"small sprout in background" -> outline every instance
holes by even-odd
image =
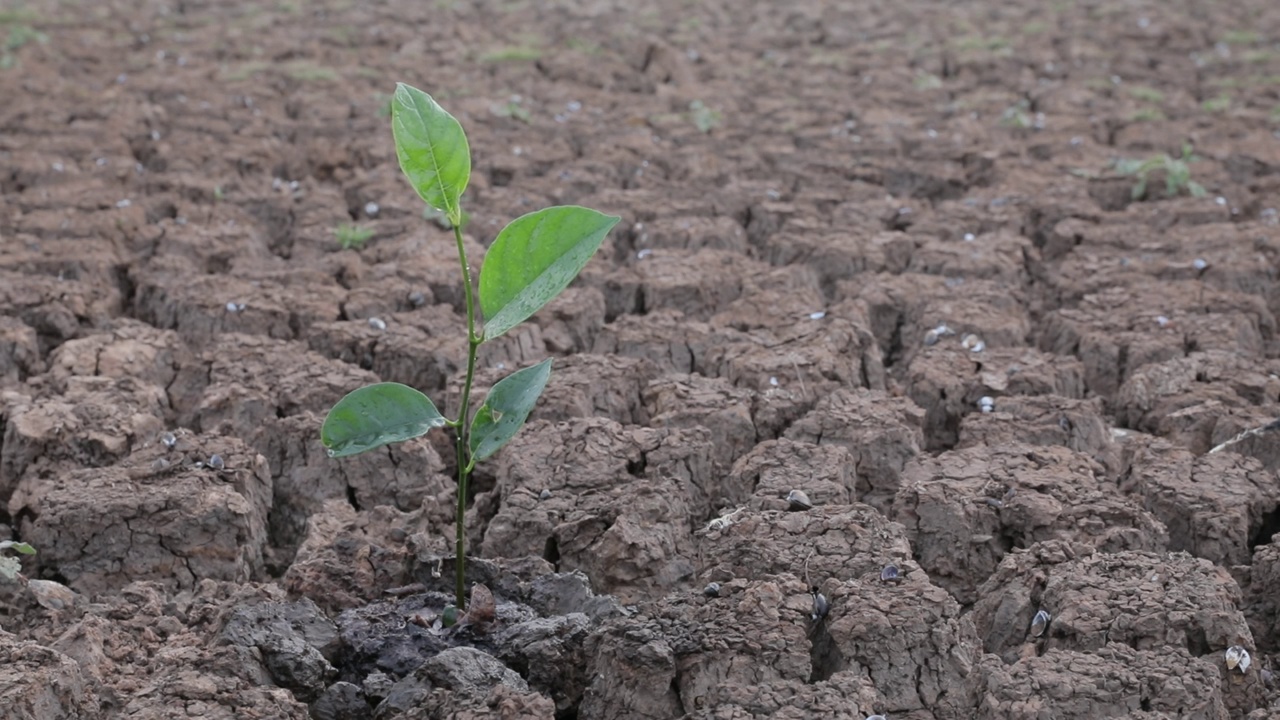
[[[1037,612],[1032,621],[1030,630],[1033,637],[1038,637],[1042,636],[1051,620],[1051,614],[1042,608]]]
[[[221,185],[216,185],[213,189],[213,197],[215,202],[222,202],[225,196],[223,188]]]
[[[788,509],[792,511],[806,511],[814,507],[812,503],[804,492],[798,489],[793,489],[787,494],[786,499],[789,504]]]
[[[991,413],[994,409],[994,401],[992,397],[988,396],[984,396],[979,399],[977,404],[981,413]]]
[[[924,72],[919,72],[913,80],[913,86],[918,90],[932,90],[942,88],[943,82],[941,78],[935,74]]]
[[[374,229],[348,223],[339,226],[333,229],[333,233],[343,250],[361,249],[374,234]]]
[[[1230,95],[1221,95],[1217,97],[1207,100],[1202,103],[1202,109],[1207,112],[1214,113],[1224,112],[1230,109],[1232,101]]]
[[[715,582],[711,582],[703,589],[703,595],[709,598],[716,598],[720,596],[721,587],[719,583]]]
[[[225,462],[219,454],[213,454],[209,459],[207,464],[211,468],[217,471],[221,471],[225,469]]]
[[[553,495],[551,490],[547,489],[543,489],[540,493],[539,500],[547,500],[551,499]]]
[[[1225,661],[1228,669],[1238,669],[1242,675],[1246,673],[1251,664],[1251,658],[1249,652],[1241,646],[1235,645],[1227,649],[1225,653]]]
[[[985,348],[985,343],[975,334],[967,334],[962,339],[961,343],[963,347],[971,352],[976,353],[982,352]]]
[[[380,318],[374,317],[370,317],[367,321],[368,326],[375,330],[380,331],[385,331],[387,328],[387,323]]]
[[[531,112],[521,104],[523,100],[522,96],[513,94],[507,102],[493,105],[490,109],[492,114],[498,117],[514,119],[527,124],[531,121]]]
[[[1167,154],[1153,155],[1145,160],[1129,159],[1122,159],[1115,161],[1114,168],[1119,174],[1136,177],[1136,181],[1131,191],[1132,199],[1139,200],[1146,196],[1151,172],[1164,171],[1166,184],[1166,196],[1174,197],[1185,191],[1195,197],[1202,197],[1207,194],[1204,187],[1191,179],[1190,164],[1198,160],[1189,144],[1183,144],[1181,157],[1173,158]]]
[[[722,117],[720,112],[707,106],[700,100],[693,100],[689,106],[689,115],[691,120],[697,129],[704,134],[710,132],[721,124]]]

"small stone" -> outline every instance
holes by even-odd
[[[1208,266],[1208,262],[1201,258],[1198,258],[1193,261],[1192,265],[1196,270],[1201,271],[1205,270]]]
[[[172,450],[176,445],[177,439],[174,433],[165,431],[160,437],[161,444],[168,450]]]
[[[1249,667],[1251,663],[1251,657],[1247,650],[1241,646],[1235,645],[1227,649],[1225,653],[1225,661],[1228,669],[1238,669],[1241,674],[1247,673]]]
[[[364,207],[364,211],[367,216],[371,218],[376,217],[380,211],[380,206],[375,202],[369,201]]]
[[[549,500],[552,496],[552,492],[548,489],[543,489],[540,494],[540,500]]]
[[[813,505],[805,493],[797,488],[789,492],[786,498],[789,504],[789,510],[796,511],[805,511],[811,509]]]
[[[899,569],[895,564],[887,564],[882,570],[880,574],[880,581],[888,583],[898,583],[903,579]]]
[[[979,399],[978,403],[979,410],[983,413],[991,413],[994,409],[994,401],[992,397],[988,396],[984,396]]]
[[[985,349],[985,344],[976,334],[967,334],[962,339],[962,347],[974,353],[981,352]]]
[[[372,328],[379,331],[385,331],[387,327],[387,323],[382,319],[375,317],[370,317],[367,321],[368,325]]]
[[[1043,635],[1051,619],[1051,614],[1041,608],[1036,614],[1033,619],[1031,626],[1031,632],[1034,637],[1039,637]]]
[[[409,294],[408,299],[410,303],[416,307],[422,307],[426,302],[426,296],[420,291],[414,291]]]
[[[225,469],[225,463],[222,457],[218,454],[214,454],[209,458],[208,465],[211,468],[215,470],[220,471]]]
[[[812,610],[810,620],[816,623],[825,618],[829,611],[829,603],[826,597],[815,587],[811,590],[812,600]]]
[[[719,597],[721,589],[720,584],[716,582],[711,582],[704,588],[703,592],[704,596],[712,598]]]
[[[75,605],[76,594],[64,585],[53,581],[30,579],[27,584],[28,589],[39,604],[46,609],[57,611],[71,608]]]

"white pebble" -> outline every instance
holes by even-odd
[[[381,209],[376,202],[369,201],[364,207],[365,214],[370,217],[376,217]]]
[[[375,317],[370,317],[367,321],[368,325],[376,330],[383,331],[387,329],[387,323],[382,319]]]
[[[809,314],[808,317],[812,320],[818,320],[823,319],[827,314],[823,311],[818,311]]]
[[[964,241],[969,242],[973,242],[977,237],[972,233],[965,233],[963,237]]]
[[[1198,258],[1192,262],[1194,268],[1198,270],[1203,270],[1208,267],[1208,263],[1204,259]]]

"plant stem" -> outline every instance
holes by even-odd
[[[472,277],[466,255],[460,226],[455,222],[453,228],[464,281],[468,343],[468,353],[466,374],[462,390],[456,435],[457,441],[458,480],[456,514],[455,559],[455,582],[456,606],[461,611],[465,606],[465,512],[468,481],[473,465],[471,461],[469,447],[469,413],[470,393],[474,378],[477,352],[481,339],[476,332]]]

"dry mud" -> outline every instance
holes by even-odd
[[[17,719],[724,718],[1280,718],[1271,661],[1280,648],[1280,434],[1267,426],[1280,415],[1280,6],[1273,2],[653,2],[36,2],[0,8],[0,537],[33,543],[24,585],[0,587],[0,716]],[[526,430],[479,473],[469,505],[470,575],[497,598],[493,623],[442,633],[432,623],[448,592],[454,455],[443,434],[341,462],[327,459],[317,439],[322,414],[347,391],[378,378],[416,385],[447,406],[457,400],[463,301],[448,234],[429,218],[397,169],[385,111],[395,80],[428,89],[465,124],[474,154],[466,239],[477,264],[503,222],[546,204],[584,204],[624,218],[570,291],[481,356],[481,385],[552,355],[554,378]],[[1205,196],[1165,195],[1170,167],[1154,168],[1143,192],[1115,161],[1181,156]],[[333,230],[353,222],[373,233],[362,249],[341,250]],[[1226,664],[1233,645],[1250,652],[1249,666]],[[1216,453],[1209,450],[1251,428],[1265,428]]]

